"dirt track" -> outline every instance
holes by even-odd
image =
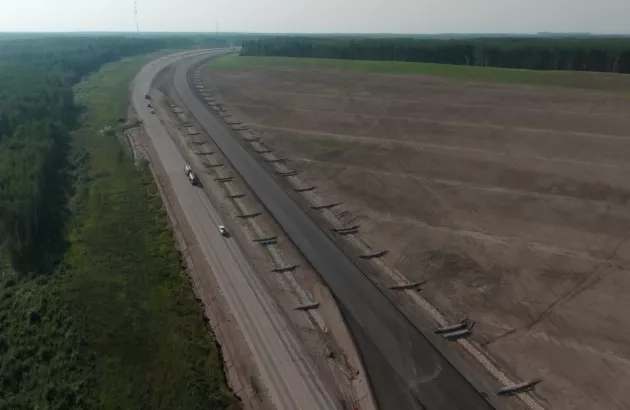
[[[336,70],[258,69],[207,69],[207,83],[218,93],[231,112],[249,122],[268,145],[290,160],[302,179],[318,186],[318,193],[334,202],[344,202],[346,222],[360,222],[362,236],[377,248],[390,250],[385,260],[413,281],[428,280],[422,294],[451,320],[466,314],[477,321],[473,340],[486,349],[516,380],[540,376],[545,380],[536,390],[552,409],[628,408],[630,395],[625,388],[630,372],[630,317],[624,313],[630,306],[630,280],[623,270],[630,259],[630,245],[628,241],[630,181],[629,101],[602,94],[511,85],[454,83],[426,76],[401,76],[337,71]]]

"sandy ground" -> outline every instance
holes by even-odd
[[[630,407],[630,392],[625,387],[630,376],[630,317],[624,312],[630,305],[630,280],[624,271],[630,258],[629,227],[630,167],[629,100],[604,94],[516,85],[457,83],[426,76],[391,75],[308,69],[205,69],[205,83],[235,116],[247,122],[277,156],[289,158],[288,168],[300,170],[299,178],[327,200],[344,204],[333,209],[348,225],[361,224],[360,235],[376,250],[389,250],[383,261],[413,281],[428,280],[421,293],[446,317],[455,320],[467,315],[477,322],[471,341],[483,348],[514,381],[541,377],[544,381],[535,390],[544,407],[556,409],[618,409]]]

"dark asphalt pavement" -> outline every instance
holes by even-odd
[[[382,410],[449,409],[492,409],[490,405],[374,284],[364,275],[358,267],[334,242],[329,233],[321,229],[315,222],[248,151],[232,136],[224,124],[213,116],[205,103],[197,97],[188,82],[187,72],[200,58],[192,58],[181,63],[177,68],[174,79],[175,88],[181,99],[266,207],[325,281],[336,298],[362,355],[379,406]]]
[[[172,201],[176,201],[183,212],[183,216],[194,234],[186,237],[186,241],[195,241],[204,258],[225,301],[225,310],[238,327],[249,352],[257,368],[262,394],[268,395],[275,410],[337,410],[341,408],[334,393],[334,388],[324,381],[318,368],[305,350],[303,344],[261,280],[260,275],[249,262],[237,241],[227,239],[220,234],[218,227],[225,223],[220,212],[215,208],[205,192],[191,184],[184,172],[187,162],[162,122],[159,110],[157,114],[150,113],[145,96],[158,72],[181,59],[183,54],[189,56],[189,52],[161,57],[146,65],[135,78],[132,94],[132,103],[155,149],[152,161],[160,162],[164,171],[162,182],[169,185],[173,193]],[[209,276],[197,271],[195,281],[200,291],[199,297],[207,304],[216,302],[200,289],[212,286]]]

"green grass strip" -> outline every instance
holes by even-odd
[[[261,57],[228,55],[208,61],[209,66],[219,68],[285,67],[320,69],[339,69],[392,74],[422,74],[441,77],[454,80],[488,82],[515,83],[561,87],[620,93],[626,93],[630,83],[630,75],[625,74],[580,72],[574,71],[541,71],[472,66],[404,62],[396,61],[371,61],[280,57]]]

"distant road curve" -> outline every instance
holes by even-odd
[[[331,393],[334,389],[323,384],[313,363],[265,287],[235,241],[224,237],[218,232],[218,226],[224,224],[220,216],[203,191],[191,185],[184,171],[186,161],[156,114],[151,114],[145,95],[149,90],[155,77],[162,69],[187,57],[199,55],[200,52],[185,52],[163,57],[146,65],[135,78],[132,91],[132,103],[148,134],[166,173],[175,196],[195,236],[186,240],[196,240],[215,278],[256,364],[274,407],[278,410],[339,410],[339,404]],[[202,51],[206,58],[221,51]]]
[[[382,410],[450,409],[475,410],[493,408],[487,401],[445,358],[370,280],[364,275],[353,261],[337,246],[328,233],[321,229],[250,153],[230,134],[225,125],[212,115],[206,104],[197,96],[188,82],[188,71],[206,58],[197,56],[187,59],[178,65],[174,75],[174,84],[179,97],[282,227],[325,281],[335,296],[342,312],[362,354],[379,406]]]

